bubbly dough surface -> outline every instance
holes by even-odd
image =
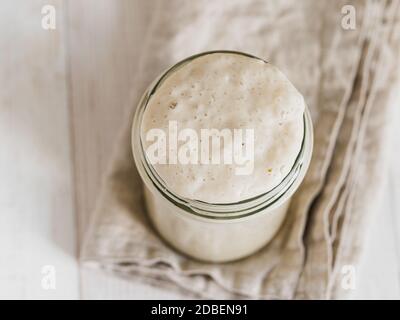
[[[165,79],[150,99],[144,113],[141,125],[141,140],[145,150],[155,142],[146,140],[146,133],[153,128],[163,129],[167,134],[170,121],[176,121],[179,130],[187,128],[194,129],[201,137],[200,130],[205,128],[226,129],[254,129],[254,169],[250,175],[236,175],[237,164],[154,164],[153,167],[169,189],[181,197],[213,203],[234,203],[262,194],[276,187],[290,171],[300,151],[303,138],[304,125],[303,118],[305,107],[304,99],[282,72],[272,65],[257,59],[234,53],[211,53],[197,58],[185,64]],[[221,155],[226,144],[221,143]],[[179,141],[178,148],[185,143]]]

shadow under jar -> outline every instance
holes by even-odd
[[[306,104],[302,116],[304,129],[300,149],[289,172],[285,175],[277,185],[263,193],[236,202],[224,203],[213,203],[201,200],[185,197],[172,190],[160,176],[147,157],[141,133],[144,113],[150,100],[165,81],[184,66],[201,57],[214,54],[221,54],[236,55],[256,60],[261,63],[268,63],[261,59],[244,53],[231,51],[214,51],[199,54],[188,58],[178,63],[164,73],[151,84],[142,97],[136,111],[132,128],[132,146],[135,163],[139,173],[144,183],[144,190],[147,212],[155,228],[166,242],[184,254],[202,261],[215,262],[224,262],[236,260],[247,256],[255,252],[267,244],[278,231],[285,217],[293,193],[297,190],[305,175],[311,159],[313,143],[313,131],[311,118]]]

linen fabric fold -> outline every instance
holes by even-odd
[[[114,155],[104,181],[82,250],[81,259],[84,265],[109,271],[121,276],[182,292],[182,297],[225,298],[267,298],[277,299],[344,298],[349,292],[342,284],[340,273],[344,266],[357,265],[363,247],[365,231],[371,216],[376,210],[367,199],[377,195],[384,178],[379,173],[386,164],[385,130],[393,108],[389,99],[392,92],[399,89],[398,75],[399,67],[400,1],[255,1],[160,1],[151,6],[152,15],[142,52],[142,57],[131,99],[128,103],[126,121],[117,142]],[[303,94],[312,114],[315,132],[313,158],[305,179],[293,198],[286,220],[272,242],[252,256],[232,263],[212,264],[197,262],[178,253],[169,247],[159,238],[147,217],[143,200],[142,183],[133,162],[130,137],[133,114],[143,89],[169,65],[198,52],[218,49],[236,50],[251,53],[277,65]],[[342,7],[352,5],[356,13],[355,29],[349,28],[343,21]]]

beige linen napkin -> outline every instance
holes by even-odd
[[[391,91],[399,88],[396,76],[399,59],[400,10],[399,1],[249,1],[161,1],[155,3],[146,42],[143,46],[141,65],[132,99],[129,103],[126,123],[116,144],[115,154],[104,182],[82,252],[82,260],[85,265],[110,271],[122,276],[189,293],[195,297],[218,298],[343,298],[348,292],[343,284],[342,273],[343,267],[356,265],[362,248],[365,227],[374,209],[369,199],[377,197],[383,178],[379,173],[385,165],[385,125],[393,107],[388,102]],[[130,129],[135,106],[142,91],[150,81],[166,67],[191,54],[212,49],[228,49],[246,51],[270,61],[282,69],[304,95],[312,113],[315,129],[315,144],[312,162],[307,176],[293,199],[288,216],[278,234],[269,245],[250,257],[233,263],[209,264],[197,262],[181,255],[164,244],[153,230],[147,218],[142,198],[142,185],[134,164],[130,144]],[[342,26],[342,7],[351,4],[356,10],[356,28],[348,30]]]

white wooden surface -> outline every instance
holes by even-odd
[[[143,299],[151,298],[172,299],[180,297],[142,283],[120,279],[89,269],[79,270],[77,259],[78,248],[97,194],[101,176],[109,160],[115,137],[121,124],[131,88],[134,84],[141,42],[146,32],[151,13],[149,1],[127,0],[114,1],[100,0],[70,1],[23,1],[5,0],[0,7],[0,204],[0,298]],[[368,234],[367,249],[357,273],[355,298],[400,298],[400,171],[399,165],[400,157],[400,111],[392,120],[394,131],[390,133],[392,158],[390,169],[384,172],[388,179],[380,212],[375,215]],[[45,4],[54,4],[57,14],[57,30],[47,31],[41,28],[41,7]],[[42,268],[47,265],[54,266],[56,273],[56,289],[44,290]],[[392,106],[398,108],[398,101]]]
[[[141,8],[147,2],[131,1],[86,0],[68,2],[65,13],[67,17],[67,36],[66,41],[69,53],[70,95],[71,122],[73,126],[73,137],[77,204],[80,239],[88,223],[88,218],[93,207],[100,183],[102,173],[107,165],[116,135],[123,119],[124,113],[137,68],[137,62],[140,51],[140,43],[145,31],[147,17],[139,13],[148,11]]]
[[[41,26],[41,9],[44,4],[53,4],[61,10],[61,1],[3,1],[0,7],[0,167],[0,298],[79,298],[79,282],[77,261],[76,222],[73,207],[71,145],[69,137],[69,115],[66,86],[65,44],[62,28],[46,32]],[[55,273],[55,289],[47,290],[41,283],[45,276],[51,276],[45,266],[50,266]]]

